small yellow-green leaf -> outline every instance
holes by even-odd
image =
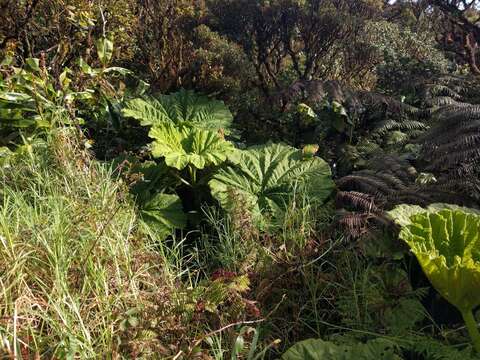
[[[106,66],[112,58],[114,45],[112,40],[105,37],[96,40],[95,44],[96,46],[98,58],[103,66]]]

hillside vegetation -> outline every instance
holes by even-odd
[[[478,311],[480,304],[480,105],[479,86],[480,2],[475,0],[384,1],[380,0],[167,0],[153,1],[99,0],[4,0],[0,6],[0,357],[7,359],[195,359],[264,360],[467,360],[480,358]]]

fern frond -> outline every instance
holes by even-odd
[[[366,213],[350,212],[341,212],[339,214],[340,218],[338,222],[341,227],[345,230],[350,237],[356,238],[360,237],[368,232],[368,220],[372,218],[372,215]]]
[[[410,353],[421,357],[425,359],[438,360],[456,360],[460,359],[465,360],[473,360],[477,358],[468,347],[462,351],[457,348],[429,336],[421,334],[422,335],[411,335],[404,339],[401,344],[402,348]]]
[[[368,141],[363,141],[359,143],[356,147],[356,150],[361,153],[368,154],[374,153],[375,151],[379,150],[380,146],[376,143],[372,141],[370,141],[366,140]]]
[[[462,103],[457,101],[458,99],[453,98],[448,96],[437,96],[439,97],[434,97],[426,101],[427,106],[429,106],[435,108],[446,106],[462,106]]]
[[[461,95],[450,87],[446,85],[440,84],[432,84],[434,85],[427,86],[426,89],[427,97],[431,98],[442,97],[448,97],[457,100],[461,98]]]
[[[436,157],[431,157],[431,164],[426,168],[429,170],[446,170],[458,166],[463,162],[467,162],[471,164],[476,164],[480,163],[480,148],[476,147],[468,148],[463,147],[455,151],[445,152],[438,152]]]
[[[461,104],[454,105],[444,106],[436,110],[433,114],[433,119],[442,120],[446,120],[452,122],[456,119],[461,120],[465,122],[478,119],[480,111],[480,105],[473,105],[465,103],[459,103]]]
[[[409,162],[396,156],[390,155],[379,155],[369,160],[368,165],[369,170],[370,169],[377,172],[383,172],[388,173],[396,177],[400,180],[405,184],[413,182],[417,175],[417,171]]]
[[[336,196],[336,202],[337,208],[344,208],[351,207],[357,210],[361,210],[368,213],[376,213],[381,210],[375,205],[374,197],[371,195],[355,191],[339,191]]]
[[[431,198],[420,189],[414,187],[410,187],[398,192],[392,192],[388,198],[388,204],[389,204],[388,208],[392,208],[398,204],[409,204],[416,205],[425,206],[433,202]]]
[[[389,184],[380,179],[373,174],[368,173],[368,171],[363,171],[365,172],[359,174],[355,173],[351,175],[348,175],[337,180],[337,187],[342,190],[356,191],[372,195],[376,197],[380,197],[391,192]]]
[[[394,192],[393,191],[406,189],[406,186],[403,181],[394,175],[388,172],[377,172],[375,175],[377,178],[382,180],[389,185],[390,189],[390,192]]]
[[[412,115],[410,116],[420,117],[423,115],[423,111],[418,108],[405,103],[396,99],[392,97],[377,93],[368,91],[359,91],[356,95],[365,108],[369,111],[379,111],[385,114],[387,113],[393,116],[398,115],[396,116]]]
[[[396,130],[404,131],[427,130],[429,126],[419,121],[410,120],[401,122],[393,120],[387,120],[378,124],[374,130],[374,131],[378,136],[382,136],[391,131]]]
[[[457,151],[462,149],[477,148],[480,146],[480,133],[471,133],[467,132],[465,135],[459,134],[458,138],[451,139],[451,141],[441,144],[436,147],[435,151],[441,153],[449,153],[453,151]]]

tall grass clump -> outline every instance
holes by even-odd
[[[48,139],[16,156],[0,169],[0,353],[7,358],[117,358],[121,355],[136,356],[146,351],[139,344],[154,338],[160,347],[157,320],[166,313],[168,289],[164,288],[164,276],[161,270],[162,259],[154,252],[149,250],[148,243],[139,231],[134,208],[121,182],[112,179],[112,170],[93,160],[77,139],[80,137],[71,130],[53,130]],[[164,317],[163,330],[169,328]],[[156,315],[145,319],[149,312]]]

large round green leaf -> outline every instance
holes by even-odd
[[[187,126],[176,126],[170,123],[162,123],[154,126],[150,131],[149,136],[154,140],[152,144],[152,152],[153,156],[159,158],[164,156],[166,164],[179,170],[184,169],[188,164],[198,169],[202,169],[206,166],[211,165],[218,165],[224,162],[228,157],[233,155],[236,150],[232,143],[223,139],[219,134],[213,131],[203,130]]]
[[[230,128],[233,118],[232,114],[222,101],[215,100],[191,91],[181,90],[178,92],[167,95],[161,95],[155,98],[152,97],[143,99],[139,98],[128,101],[123,111],[124,116],[135,118],[140,121],[143,126],[153,126],[165,122],[171,122],[179,125],[186,123],[193,124],[197,127],[209,130],[217,130],[222,129],[226,131]]]
[[[305,158],[300,150],[281,144],[269,144],[250,148],[241,152],[239,165],[228,167],[219,171],[209,183],[213,196],[218,200],[222,207],[228,211],[233,211],[241,205],[245,211],[250,213],[257,223],[264,224],[267,218],[271,217],[275,220],[282,220],[285,209],[296,189],[299,193],[303,193],[313,202],[322,202],[329,196],[334,186],[328,164],[320,158],[316,157]]]
[[[402,205],[391,211],[390,215],[401,225],[400,238],[406,242],[414,253],[427,277],[440,294],[463,313],[472,309],[480,304],[480,215],[476,210],[443,204],[436,204],[426,209],[415,206]]]

